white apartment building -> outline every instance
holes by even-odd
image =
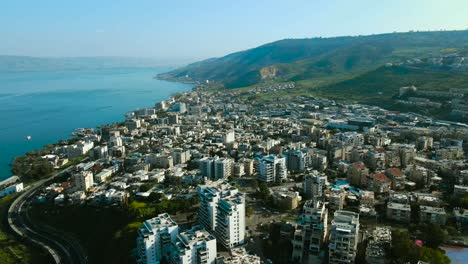
[[[233,165],[233,160],[228,158],[219,158],[221,159],[217,159],[214,163],[214,175],[215,179],[222,179],[230,177],[232,175]]]
[[[74,184],[75,186],[78,190],[86,192],[87,191],[91,188],[93,187],[94,181],[93,177],[93,173],[89,171],[82,171],[77,173],[73,176],[74,180]]]
[[[223,139],[223,140],[225,144],[234,142],[235,140],[235,134],[234,130],[229,130],[231,131],[228,131],[224,134]]]
[[[172,156],[174,165],[187,163],[190,159],[191,158],[191,154],[189,150],[185,150],[178,148],[172,150],[171,155]]]
[[[207,229],[210,233],[214,234],[218,241],[227,248],[231,248],[240,244],[244,243],[245,235],[245,198],[244,194],[239,193],[237,189],[225,182],[219,181],[212,182],[208,185],[199,185],[197,188],[198,194],[200,198],[200,205],[198,213],[198,219],[200,224]]]
[[[302,262],[313,263],[320,263],[321,261],[319,257],[321,251],[323,251],[323,244],[328,234],[328,210],[323,202],[317,201],[309,200],[304,204],[303,213],[299,218],[293,240],[292,239],[293,248],[292,259],[300,263]]]
[[[386,216],[389,219],[401,222],[409,223],[411,219],[411,208],[409,204],[404,204],[392,202],[387,203]]]
[[[81,156],[87,153],[94,147],[94,142],[90,141],[80,141],[75,144],[71,145],[67,147],[67,158],[71,159],[80,157]]]
[[[216,241],[215,237],[206,231],[197,226],[196,226],[190,230],[181,233],[177,235],[175,243],[173,243],[170,253],[169,260],[169,264],[215,264],[216,262],[217,252]]]
[[[99,183],[104,182],[113,175],[113,170],[109,169],[103,169],[102,171],[94,176],[94,181]]]
[[[229,158],[209,157],[204,157],[199,162],[199,168],[201,172],[201,175],[210,179],[214,180],[226,178],[232,175],[233,165],[233,160]]]
[[[287,175],[286,158],[280,156],[268,155],[259,160],[258,161],[257,166],[258,180],[268,183],[277,182],[281,182],[287,179]]]
[[[303,188],[306,200],[307,199],[312,199],[320,197],[322,197],[323,193],[323,189],[326,183],[327,179],[325,174],[314,170],[308,175],[304,176]]]
[[[199,167],[201,175],[208,178],[209,179],[214,179],[215,172],[214,171],[214,162],[219,158],[217,157],[206,157],[199,160]]]
[[[218,202],[217,209],[216,220],[215,235],[217,239],[221,244],[227,248],[231,248],[235,247],[244,243],[245,237],[245,198],[243,194],[239,193],[235,195],[227,198],[222,199]]]
[[[177,234],[179,229],[177,223],[170,218],[169,214],[165,213],[166,214],[161,214],[154,218],[145,221],[138,231],[137,244],[137,264],[153,264],[158,263],[165,257],[169,255],[172,243],[176,241]]]
[[[357,213],[341,210],[335,212],[334,217],[331,224],[330,232],[329,255],[329,264],[340,263],[353,263],[356,256],[357,246],[358,242],[359,226],[359,214]]]

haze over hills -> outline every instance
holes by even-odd
[[[295,39],[286,39],[274,42],[244,51],[233,53],[223,57],[200,61],[158,76],[162,79],[181,81],[201,81],[210,80],[223,83],[227,88],[236,88],[254,85],[265,80],[291,81],[316,80],[321,78],[352,76],[374,70],[386,63],[393,62],[401,62],[409,59],[433,57],[442,53],[453,52],[461,52],[465,54],[468,47],[468,30],[460,31],[445,31],[394,33],[365,36],[325,38]]]

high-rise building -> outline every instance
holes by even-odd
[[[230,177],[232,173],[233,165],[233,160],[228,158],[219,158],[221,159],[217,159],[214,163],[214,178],[217,179],[222,179]]]
[[[74,183],[76,188],[81,191],[85,191],[85,192],[92,188],[94,183],[93,174],[91,171],[82,171],[77,173],[73,176],[74,180]]]
[[[339,210],[334,213],[334,217],[331,223],[330,233],[329,252],[329,264],[340,263],[338,264],[347,263],[354,263],[355,258],[356,256],[358,240],[359,230],[359,214],[354,212]]]
[[[172,150],[171,155],[172,156],[174,165],[187,163],[187,161],[189,161],[191,157],[191,154],[189,150],[184,150],[180,148],[176,148]]]
[[[205,157],[199,160],[199,168],[202,176],[206,177],[209,179],[213,179],[214,177],[214,162],[219,158],[215,157]]]
[[[145,221],[138,231],[137,244],[137,264],[150,264],[159,263],[164,257],[169,256],[171,246],[176,240],[179,229],[177,223],[173,221],[167,213],[161,214],[154,218]]]
[[[251,176],[254,175],[254,163],[252,159],[248,159],[244,158],[240,160],[244,166],[244,171],[247,176]]]
[[[216,220],[215,235],[217,239],[223,246],[227,248],[231,248],[235,247],[244,243],[245,237],[245,198],[243,194],[239,193],[233,196],[221,199],[218,203],[217,208]]]
[[[277,182],[281,182],[287,178],[286,158],[281,156],[268,155],[259,160],[257,166],[258,180],[268,183]]]
[[[301,172],[305,170],[306,166],[306,157],[307,153],[305,153],[299,150],[289,150],[287,154],[287,169],[293,172]]]
[[[304,177],[303,187],[305,196],[306,199],[310,199],[319,198],[323,196],[323,189],[326,183],[327,179],[325,174],[314,170],[309,174]]]
[[[173,244],[171,250],[169,257],[169,263],[174,264],[212,264],[216,263],[217,252],[216,241],[215,237],[197,225],[190,230],[181,233],[177,235],[176,240]]]
[[[210,233],[214,234],[218,241],[227,248],[231,248],[243,243],[245,238],[245,196],[234,187],[225,182],[219,181],[212,182],[208,185],[199,185],[197,188],[198,194],[200,198],[200,205],[198,213],[198,219],[200,224],[207,229]]]
[[[169,124],[174,125],[179,124],[179,115],[176,113],[172,113],[168,115],[168,120]]]
[[[232,175],[233,160],[229,158],[210,157],[206,157],[201,159],[199,163],[199,167],[201,172],[201,175],[210,179],[214,180],[226,178]]]
[[[226,143],[231,143],[235,141],[235,134],[234,130],[229,130],[231,131],[227,131],[224,135],[223,137],[223,141],[226,145]]]
[[[320,263],[319,255],[324,250],[323,245],[328,233],[327,221],[328,217],[328,210],[323,202],[319,201],[309,200],[304,205],[303,212],[298,221],[296,230],[292,241],[293,245],[293,252],[292,259],[300,263],[308,259],[307,263]]]

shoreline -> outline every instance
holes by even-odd
[[[77,137],[72,135],[72,133],[77,127],[86,127],[96,129],[103,125],[117,123],[125,121],[125,113],[133,110],[152,107],[158,102],[166,100],[171,96],[173,96],[178,93],[192,91],[196,84],[194,83],[190,83],[172,82],[168,80],[158,79],[152,78],[155,76],[153,72],[148,74],[146,82],[156,80],[162,83],[159,87],[154,87],[152,88],[156,95],[150,94],[153,96],[161,94],[161,97],[144,106],[144,102],[138,106],[129,107],[124,110],[120,109],[111,112],[114,117],[109,116],[108,112],[96,118],[96,123],[92,125],[87,124],[82,126],[81,124],[66,129],[56,133],[58,137],[51,140],[50,139],[52,133],[44,137],[41,134],[41,138],[35,141],[36,137],[32,134],[32,140],[33,146],[29,147],[19,139],[17,144],[23,144],[22,146],[21,153],[11,156],[7,153],[4,154],[6,158],[5,162],[2,162],[3,170],[5,170],[0,177],[0,182],[8,179],[15,175],[11,172],[12,168],[12,164],[17,157],[25,156],[26,153],[44,149],[48,145],[57,144],[58,142],[71,139]],[[171,83],[177,83],[185,85],[187,87],[171,87],[167,88],[167,84]],[[132,93],[131,86],[139,87],[138,84],[130,84],[124,94],[128,94]],[[105,90],[111,92],[117,91],[120,89],[118,88]],[[166,96],[164,92],[158,93],[159,90],[171,92]],[[115,107],[107,105],[105,109],[109,110]],[[103,79],[110,77],[106,75],[102,75]],[[58,118],[55,122],[59,123],[62,121]],[[139,68],[136,70],[145,69],[152,69],[150,68]],[[135,101],[137,97],[134,98],[129,101]],[[11,134],[21,133],[15,131]],[[134,92],[138,93],[139,92],[136,88]],[[139,86],[144,90],[145,86]],[[76,110],[73,114],[79,114]],[[108,117],[112,118],[102,121]],[[76,90],[76,92],[81,92],[81,90]],[[99,107],[98,103],[95,107]],[[43,125],[47,127],[47,123]],[[111,74],[110,78],[114,77]],[[115,98],[117,103],[118,98]],[[66,83],[69,80],[65,80]],[[175,91],[169,91],[173,89]],[[87,120],[93,120],[92,118]]]

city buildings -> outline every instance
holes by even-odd
[[[320,201],[307,200],[304,205],[302,214],[299,218],[292,242],[293,245],[292,260],[297,262],[318,263],[323,261],[320,257],[320,253],[324,250],[323,246],[328,234],[328,211],[324,203]]]
[[[169,263],[174,264],[216,264],[217,252],[216,241],[215,237],[206,231],[196,226],[191,229],[176,235],[175,242],[172,243],[170,251],[168,254]]]
[[[327,180],[326,175],[317,171],[312,171],[304,177],[303,188],[304,194],[306,199],[314,199],[319,198],[323,196],[323,190],[325,186]]]
[[[213,182],[209,185],[200,185],[197,187],[197,191],[200,198],[200,206],[198,212],[198,219],[199,223],[215,236],[218,242],[227,248],[231,248],[244,243],[245,237],[245,198],[244,194],[238,192],[238,190],[230,185],[221,181]]]
[[[167,213],[165,214],[161,214],[154,218],[145,221],[142,226],[138,229],[137,246],[137,264],[150,264],[159,263],[165,256],[169,256],[171,249],[172,243],[174,243],[178,234],[179,228],[177,224],[170,217]]]
[[[270,155],[264,157],[258,161],[257,168],[258,180],[267,183],[281,182],[287,178],[286,158],[284,157]]]
[[[358,241],[359,229],[359,214],[352,212],[340,210],[334,213],[334,217],[331,223],[330,233],[329,252],[329,264],[342,263],[353,263],[355,259],[356,255]]]
[[[74,185],[77,189],[85,192],[90,190],[91,187],[92,189],[94,182],[93,173],[89,171],[82,171],[75,174],[74,173],[73,179],[74,177]]]
[[[392,239],[391,230],[387,227],[376,227],[373,231],[369,240],[366,251],[366,260],[368,264],[384,264],[388,261],[386,257],[386,249],[390,248]]]

